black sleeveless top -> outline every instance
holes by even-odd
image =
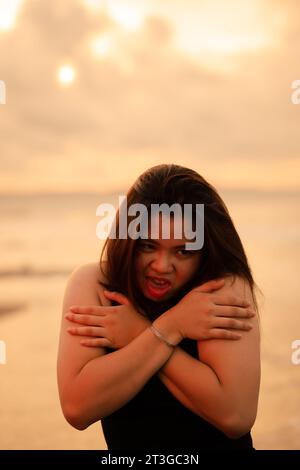
[[[254,449],[250,432],[238,439],[230,439],[224,434],[204,419],[194,413],[178,401],[162,382],[155,373],[135,397],[115,412],[101,420],[104,436],[109,450],[141,450],[145,451],[154,450],[191,450],[214,449]],[[192,356],[198,359],[197,341],[186,338],[178,345]]]

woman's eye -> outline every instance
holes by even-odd
[[[153,248],[151,244],[145,243],[141,243],[140,246],[141,249],[151,249]]]
[[[189,250],[181,249],[183,250],[178,250],[178,254],[180,251],[183,255],[187,255],[191,254],[191,251]]]
[[[197,251],[195,250],[190,250],[182,249],[177,251],[180,252],[185,256],[191,256],[195,254],[196,254]]]

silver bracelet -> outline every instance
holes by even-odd
[[[169,346],[174,348],[175,347],[178,345],[174,344],[170,343],[167,339],[165,339],[161,333],[155,328],[153,324],[150,327],[150,329],[155,335]]]

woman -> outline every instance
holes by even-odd
[[[204,243],[202,249],[186,250],[188,238],[174,236],[178,217],[173,217],[170,224],[170,238],[165,238],[162,231],[164,221],[161,217],[149,218],[147,237],[120,239],[107,238],[101,255],[100,266],[95,263],[79,267],[71,274],[65,291],[58,363],[58,382],[62,410],[69,423],[77,429],[84,429],[100,419],[109,450],[122,449],[160,450],[189,449],[253,449],[250,431],[256,418],[260,378],[259,328],[255,286],[243,247],[226,207],[214,188],[195,171],[178,165],[157,165],[141,175],[127,193],[128,207],[139,202],[149,209],[152,204],[193,204],[192,225],[196,227],[196,204],[204,204]],[[159,236],[151,239],[152,226],[157,227]],[[117,211],[115,228],[119,227],[120,211]],[[128,217],[128,226],[133,219]]]

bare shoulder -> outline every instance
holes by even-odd
[[[71,273],[70,277],[77,279],[77,278],[82,280],[87,279],[94,284],[96,284],[100,281],[105,281],[105,278],[103,273],[101,269],[100,268],[100,263],[96,262],[91,262],[75,267]]]
[[[249,301],[254,309],[254,306],[252,294],[248,281],[240,276],[228,276],[223,279],[225,279],[225,283],[223,287],[219,290],[220,292],[225,291],[229,292],[228,293],[232,292],[233,294],[238,296],[245,300]]]
[[[68,280],[68,284],[71,288],[73,292],[79,289],[81,293],[83,289],[87,289],[91,294],[98,297],[99,304],[105,306],[110,306],[111,302],[107,300],[103,293],[104,289],[103,283],[108,282],[105,274],[106,270],[107,263],[103,260],[100,266],[100,262],[92,262],[77,266],[71,273]]]

